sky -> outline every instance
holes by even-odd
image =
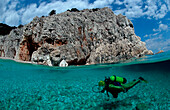
[[[146,43],[147,48],[155,53],[159,51],[160,50],[169,51],[170,49],[170,0],[0,0],[0,23],[4,23],[11,26],[17,26],[21,24],[23,25],[27,24],[32,21],[32,19],[36,16],[40,17],[43,16],[48,16],[49,12],[52,10],[56,10],[56,13],[60,13],[72,8],[76,8],[80,10],[85,9],[100,8],[107,7],[111,8],[116,15],[121,14],[127,16],[132,22],[134,26],[135,32],[137,36],[141,37],[141,40]]]

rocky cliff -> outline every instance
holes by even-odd
[[[0,36],[0,57],[8,57],[24,61],[31,61],[40,64],[57,66],[63,58],[67,61],[69,65],[81,65],[88,64],[109,63],[113,63],[129,59],[133,57],[139,57],[149,53],[149,52],[145,46],[145,43],[141,41],[140,37],[136,36],[134,32],[134,28],[132,22],[126,17],[120,14],[121,15],[116,16],[111,9],[107,8],[100,9],[87,9],[79,11],[67,11],[59,14],[55,14],[50,16],[44,17],[36,17],[28,24],[20,28],[13,29],[9,35]]]

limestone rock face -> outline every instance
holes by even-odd
[[[147,53],[147,55],[154,55],[154,54],[150,49]]]
[[[14,58],[18,56],[18,51],[20,44],[21,39],[22,41],[22,37],[23,29],[18,28],[13,30],[12,30],[9,35],[5,35],[5,36],[0,35],[0,57],[5,57]]]
[[[63,13],[53,15],[45,17],[36,17],[28,24],[20,28],[11,31],[10,35],[2,36],[0,38],[0,56],[9,57],[21,60],[34,62],[34,63],[47,65],[58,66],[61,61],[64,56],[66,61],[70,65],[82,65],[87,64],[109,63],[113,63],[129,59],[133,57],[139,57],[149,53],[146,47],[144,42],[141,41],[140,37],[136,36],[134,32],[134,28],[132,22],[126,17],[120,14],[121,15],[116,16],[111,9],[107,8],[100,9],[87,9],[79,11],[67,11]]]

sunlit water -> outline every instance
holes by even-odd
[[[12,110],[19,109],[28,110],[26,109],[49,110],[59,110],[72,109],[76,110],[85,109],[91,109],[102,110],[107,109],[120,110],[145,109],[153,109],[166,110],[170,109],[170,72],[170,52],[166,52],[155,55],[149,56],[134,60],[130,62],[114,64],[106,64],[83,66],[70,66],[66,68],[55,67],[51,67],[39,65],[27,64],[19,63],[9,60],[4,60],[0,59],[0,110],[4,110],[8,109]],[[92,91],[92,87],[97,84],[99,80],[104,80],[105,76],[115,75],[125,77],[129,82],[141,76],[146,79],[150,83],[141,83],[137,85],[131,89],[126,93],[120,93],[117,99],[113,98],[110,93],[109,99],[105,93],[96,93]]]

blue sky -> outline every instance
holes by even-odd
[[[122,14],[126,16],[133,22],[135,30],[136,35],[141,37],[142,42],[143,41],[147,43],[146,44],[147,48],[153,50],[153,52],[158,52],[156,51],[162,50],[166,51],[170,50],[170,0],[0,0],[0,22],[3,23],[7,24],[11,26],[17,26],[20,24],[26,24],[30,22],[35,16],[47,16],[50,11],[54,9],[58,13],[60,13],[66,11],[67,9],[76,8],[80,10],[85,9],[97,8],[110,7],[116,15],[121,14]]]

